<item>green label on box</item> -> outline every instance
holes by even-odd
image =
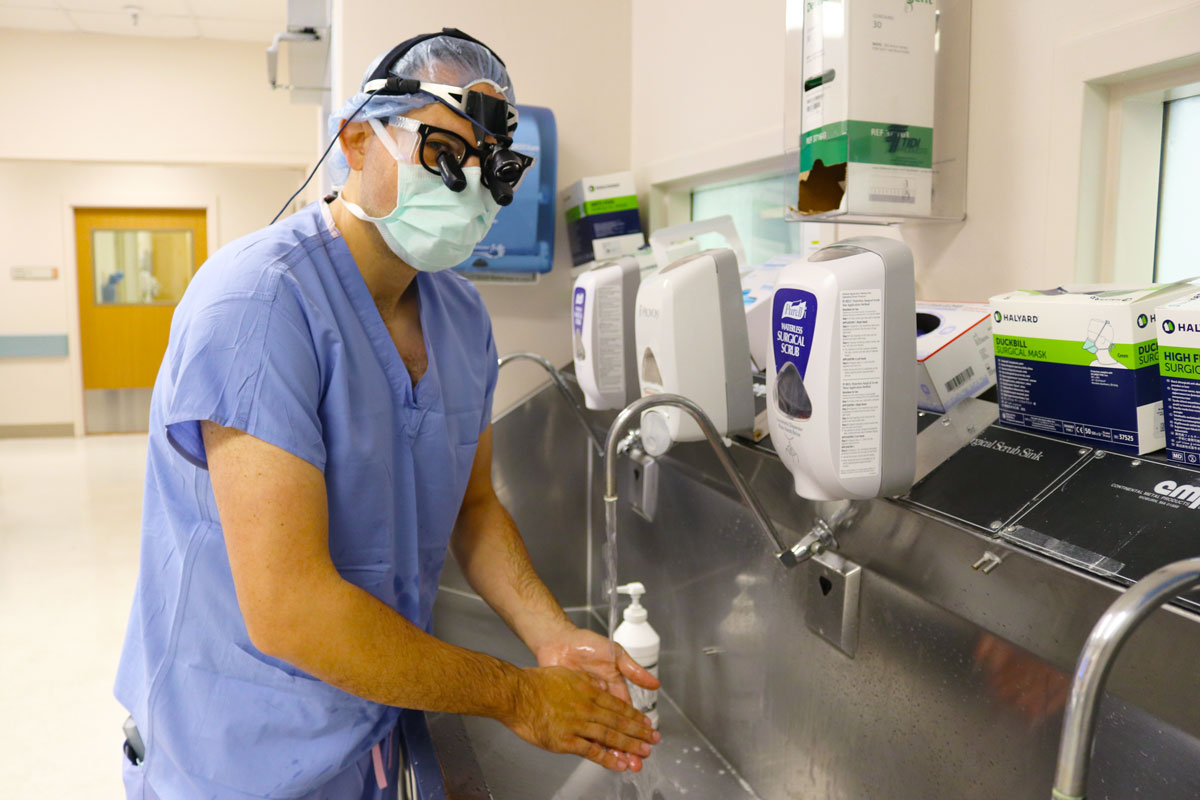
[[[599,200],[584,201],[583,210],[584,215],[592,215],[622,211],[639,208],[636,195],[629,195]]]
[[[801,172],[810,171],[817,160],[828,166],[849,162],[930,169],[932,165],[932,128],[850,120],[832,123],[804,133],[801,138]]]
[[[1200,379],[1200,349],[1195,348],[1161,347],[1159,351],[1160,372],[1162,376],[1167,377],[1189,379]]]
[[[578,205],[567,208],[565,212],[565,218],[568,223],[573,223],[578,221],[582,215],[582,207]]]
[[[1084,348],[1083,341],[1058,340],[1012,335],[994,334],[995,356],[1035,361],[1084,366],[1096,366],[1097,357],[1095,353]],[[1159,358],[1157,340],[1151,339],[1135,344],[1114,344],[1108,349],[1112,358],[1126,368],[1137,369],[1159,365]]]

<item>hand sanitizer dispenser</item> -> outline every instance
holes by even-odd
[[[911,487],[915,470],[916,411],[913,259],[904,243],[879,237],[857,237],[823,248],[805,260],[783,268],[772,300],[771,357],[767,372],[769,428],[775,449],[794,477],[796,494],[811,500],[862,499],[900,494]]]
[[[637,356],[635,345],[634,322],[640,275],[639,265],[634,257],[628,256],[618,260],[601,262],[581,274],[575,282],[572,298],[573,347],[575,371],[588,408],[594,410],[620,410],[638,397]]]
[[[714,249],[670,263],[642,282],[637,296],[636,343],[641,394],[677,393],[699,404],[722,435],[752,430],[754,421],[753,394],[747,330],[737,258],[731,249]],[[646,452],[653,456],[664,454],[674,442],[702,440],[700,428],[685,411],[670,406],[645,410],[641,422],[641,439]]]

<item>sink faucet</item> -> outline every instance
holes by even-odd
[[[549,375],[552,381],[567,402],[578,422],[582,425],[598,455],[603,456],[604,452],[603,441],[590,423],[584,409],[570,389],[562,373],[543,357],[537,354],[529,352],[517,352],[498,357],[498,364],[500,368],[515,361],[529,361],[542,367]]]
[[[1108,609],[1092,629],[1078,660],[1065,714],[1052,796],[1053,800],[1084,800],[1099,699],[1112,665],[1125,642],[1136,628],[1158,607],[1200,583],[1200,558],[1192,558],[1169,564],[1147,575],[1122,594]]]
[[[695,420],[743,500],[750,509],[759,526],[771,539],[778,550],[777,557],[782,564],[790,568],[836,545],[831,526],[819,519],[812,531],[793,547],[785,547],[777,530],[733,460],[711,420],[697,404],[683,396],[671,394],[655,394],[635,400],[619,413],[609,430],[605,450],[605,503],[614,514],[617,497],[617,482],[616,465],[619,452],[629,446],[629,440],[623,440],[624,433],[634,420],[640,420],[642,411],[657,406],[673,406],[686,412]]]

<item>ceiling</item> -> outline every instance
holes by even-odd
[[[269,44],[274,34],[285,29],[287,0],[0,0],[0,28],[166,38],[197,38],[259,42]],[[136,25],[133,11],[136,7]]]

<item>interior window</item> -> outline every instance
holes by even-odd
[[[1164,125],[1155,267],[1155,281],[1168,282],[1200,275],[1200,262],[1196,257],[1196,240],[1191,239],[1200,215],[1200,143],[1200,94],[1164,103]]]
[[[734,184],[695,188],[691,196],[691,214],[693,222],[730,214],[745,249],[750,266],[760,265],[778,254],[803,252],[803,223],[787,223],[784,218],[784,207],[795,192],[795,174],[785,174],[755,178]],[[715,234],[706,234],[697,238],[701,248],[722,246],[721,236]]]

